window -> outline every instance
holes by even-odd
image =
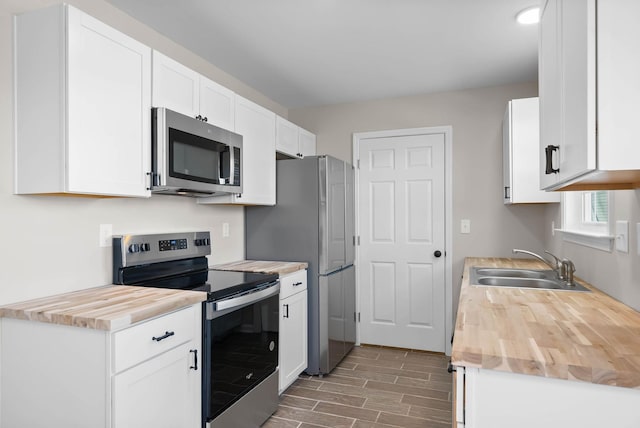
[[[563,219],[563,227],[561,231],[564,235],[564,240],[604,250],[611,251],[611,243],[612,239],[610,225],[611,215],[610,211],[612,195],[609,191],[588,191],[584,192],[565,192],[562,203]]]

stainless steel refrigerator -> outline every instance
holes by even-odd
[[[277,160],[277,201],[274,207],[246,207],[246,259],[296,261],[308,261],[308,331],[308,366],[306,372],[310,374],[328,374],[336,365],[354,346],[356,334],[355,269],[353,264],[355,255],[354,216],[354,171],[351,164],[329,156],[315,156],[302,159]]]

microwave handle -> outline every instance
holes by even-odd
[[[235,176],[234,172],[234,164],[235,166],[234,158],[235,152],[232,146],[230,146],[229,149],[229,163],[230,161],[229,168],[229,176],[228,180],[230,185],[235,185],[234,180]]]

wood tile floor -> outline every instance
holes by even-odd
[[[421,428],[437,428],[452,427],[452,378],[446,369],[449,358],[442,354],[398,349],[364,346],[354,348],[332,373],[323,377],[301,375],[297,381],[282,394],[278,410],[263,424],[263,428],[312,428],[316,427],[347,428],[382,428],[386,427]]]

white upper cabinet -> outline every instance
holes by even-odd
[[[242,159],[242,176],[243,194],[228,194],[198,199],[198,203],[211,204],[271,205],[276,205],[276,159],[275,155],[276,139],[276,114],[236,94],[235,111],[235,132],[243,136]]]
[[[638,187],[640,183],[640,146],[637,142],[637,113],[640,109],[640,57],[628,53],[640,51],[640,29],[632,19],[640,13],[640,2],[621,0],[598,1],[594,0],[547,0],[541,16],[540,33],[540,99],[541,137],[540,141],[541,165],[541,187],[550,190],[620,189]]]
[[[233,131],[235,114],[235,96],[234,92],[201,75],[193,70],[166,56],[157,51],[153,51],[153,93],[152,102],[154,107],[164,107],[188,116],[200,118],[214,125]]]
[[[276,126],[276,151],[289,157],[296,158],[294,157],[302,158],[306,156],[316,155],[316,136],[310,132],[287,120],[277,115]]]
[[[15,192],[19,194],[76,194],[122,196],[150,196],[147,174],[150,170],[151,49],[67,4],[51,7],[17,16],[15,22],[15,85],[16,157]]]
[[[299,149],[302,157],[308,156],[312,156],[316,155],[316,135],[302,128],[299,128]]]
[[[504,181],[503,194],[505,204],[560,202],[560,193],[540,191],[538,158],[539,152],[539,108],[538,97],[533,98],[517,99],[508,102],[503,121],[503,177]]]

